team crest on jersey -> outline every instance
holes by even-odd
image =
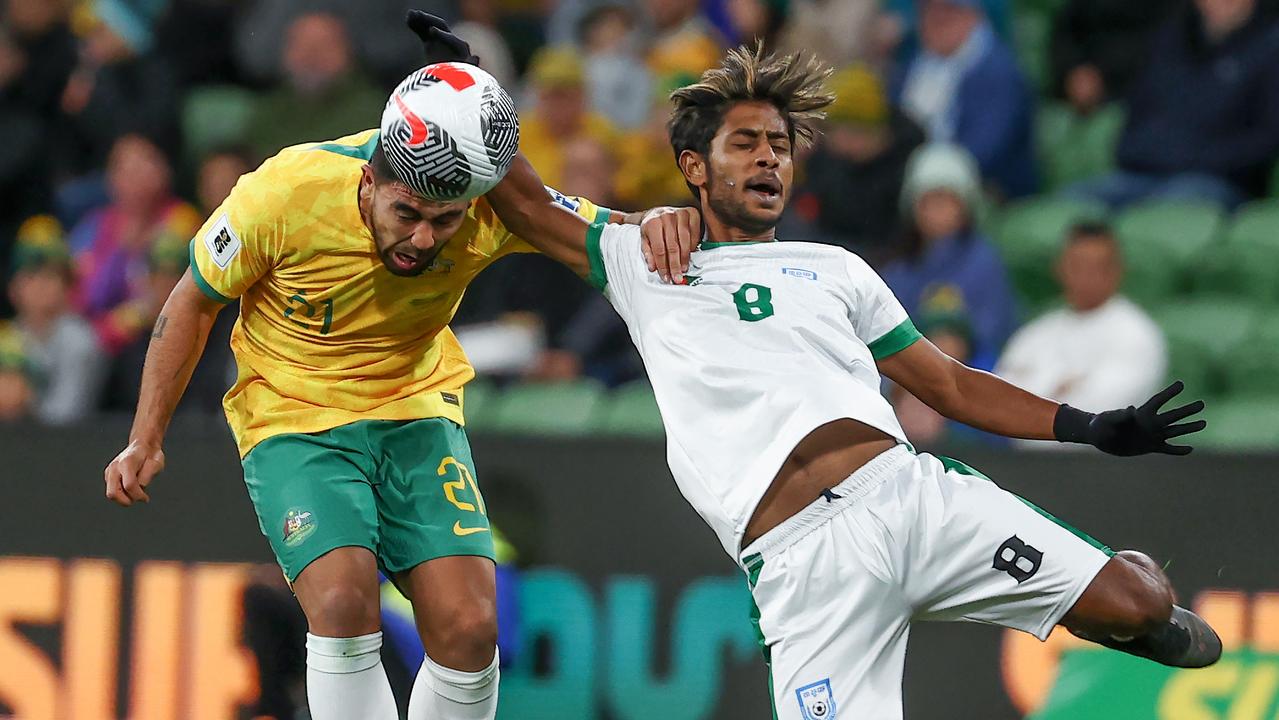
[[[786,267],[782,269],[783,274],[810,280],[817,280],[817,274],[813,271],[805,269]]]
[[[800,688],[796,692],[804,720],[836,720],[836,706],[829,678]]]
[[[221,269],[225,270],[240,250],[242,245],[240,240],[230,225],[227,215],[223,214],[204,236],[203,240],[214,263]]]
[[[295,508],[288,511],[284,520],[283,535],[283,542],[290,547],[298,545],[313,533],[315,529],[315,519],[313,513]]]

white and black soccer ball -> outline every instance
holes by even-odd
[[[448,202],[478,197],[494,187],[505,175],[518,149],[519,123],[513,100],[493,77],[476,66],[459,63],[437,63],[422,68],[411,74],[395,89],[387,103],[381,121],[381,146],[397,177],[417,193],[431,200]]]

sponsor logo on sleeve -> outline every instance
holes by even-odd
[[[580,201],[576,199],[566,196],[553,188],[546,186],[546,189],[555,202],[573,212],[578,212],[580,205]]]
[[[836,707],[829,678],[800,688],[796,692],[797,698],[800,705],[804,720],[836,720]]]
[[[784,267],[782,270],[783,274],[800,278],[811,280],[817,280],[817,274],[813,271],[805,269]]]
[[[241,249],[242,244],[238,236],[230,226],[227,216],[223,214],[204,236],[203,241],[207,248],[214,263],[221,269],[225,270]]]

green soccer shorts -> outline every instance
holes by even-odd
[[[373,552],[383,573],[399,573],[431,559],[449,556],[480,556],[494,559],[494,545],[486,508],[472,469],[471,452],[463,428],[444,417],[412,421],[360,421],[318,433],[281,435],[268,438],[253,448],[243,460],[245,482],[258,517],[260,529],[268,539],[283,572],[291,583],[309,563],[335,548],[349,546],[365,547]]]

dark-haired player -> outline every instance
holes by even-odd
[[[708,231],[682,286],[664,284],[646,268],[631,229],[595,224],[590,242],[591,278],[623,316],[647,368],[666,427],[670,468],[682,492],[746,573],[758,609],[757,624],[770,669],[776,716],[787,720],[900,719],[902,670],[910,622],[918,619],[975,621],[1019,629],[1044,639],[1057,624],[1102,644],[1174,666],[1197,667],[1215,663],[1222,647],[1215,633],[1198,616],[1175,605],[1169,579],[1149,557],[1132,551],[1116,553],[1010,493],[960,461],[914,452],[880,389],[881,372],[947,417],[1004,436],[1088,443],[1114,455],[1190,452],[1167,440],[1202,429],[1203,421],[1181,422],[1203,408],[1199,401],[1161,414],[1160,408],[1182,389],[1175,384],[1140,407],[1091,414],[1042,398],[952,360],[920,336],[889,288],[859,257],[835,246],[776,241],[774,230],[792,188],[794,149],[814,137],[814,123],[831,99],[822,86],[827,72],[798,56],[779,58],[739,49],[694,85],[675,91],[670,136],[680,170],[698,201]]]
[[[219,310],[238,298],[240,314],[231,339],[239,373],[224,402],[259,522],[307,617],[307,689],[311,716],[317,720],[392,720],[399,717],[380,658],[379,570],[389,575],[410,599],[427,654],[409,700],[411,720],[491,720],[496,712],[498,676],[492,535],[463,426],[463,386],[475,375],[448,326],[470,280],[496,259],[513,252],[540,251],[585,275],[589,266],[584,245],[589,221],[641,222],[581,200],[548,192],[522,157],[499,186],[477,201],[432,202],[413,189],[424,182],[387,161],[379,131],[370,130],[340,139],[288,148],[243,177],[190,244],[191,264],[155,323],[129,444],[105,469],[106,496],[123,506],[149,501],[148,484],[164,468],[163,437]],[[645,223],[646,249],[665,273],[678,275],[695,239],[696,211],[655,212]],[[456,41],[442,24],[424,29],[432,42]]]

